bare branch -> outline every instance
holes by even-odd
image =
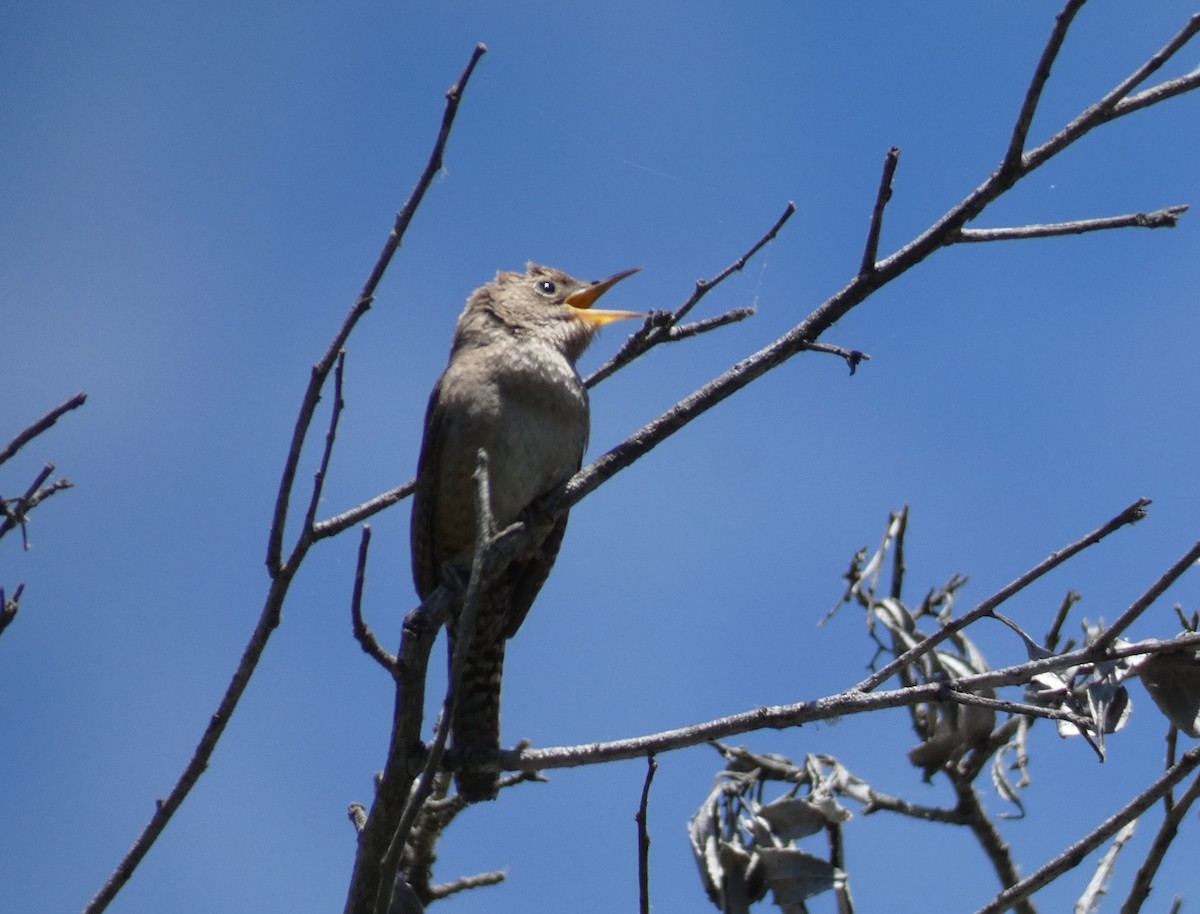
[[[354,586],[351,607],[353,633],[363,650],[395,678],[397,674],[397,662],[395,657],[381,647],[371,630],[366,624],[362,614],[362,598],[365,581],[366,564],[371,536],[371,526],[364,523],[361,537],[357,560]]]
[[[794,202],[789,201],[781,215],[767,232],[739,258],[710,280],[706,281],[702,280],[697,281],[695,290],[686,302],[674,312],[676,322],[689,314],[700,300],[714,288],[734,273],[742,271],[751,258],[777,237],[779,232],[795,213],[796,207]]]
[[[300,457],[322,389],[334,364],[355,326],[373,303],[375,291],[428,189],[442,166],[444,152],[463,92],[471,75],[487,48],[478,44],[457,83],[446,93],[447,103],[440,130],[427,165],[411,195],[399,212],[385,245],[363,289],[323,357],[312,369],[309,384],[303,397],[281,479],[268,540],[267,567],[272,576],[278,575],[282,568],[282,545],[288,509]],[[301,535],[310,537],[310,524]]]
[[[377,287],[400,244],[428,189],[442,168],[444,152],[454,123],[462,96],[475,69],[487,50],[486,44],[480,43],[475,47],[465,68],[457,81],[446,93],[446,104],[440,130],[425,168],[408,200],[398,212],[394,226],[372,272],[360,294],[359,302],[373,299]]]
[[[964,243],[972,243],[1084,234],[1089,232],[1132,227],[1155,228],[1173,228],[1178,225],[1179,217],[1190,209],[1187,205],[1177,205],[1147,213],[1137,213],[1060,223],[987,229],[961,229],[953,241]]]
[[[815,342],[803,344],[805,349],[811,351],[837,355],[846,361],[851,377],[855,374],[860,363],[871,359],[870,355],[859,350],[849,350],[829,344]]]
[[[1019,882],[1019,869],[1012,857],[1011,849],[1001,834],[994,821],[988,815],[973,784],[965,778],[950,775],[958,802],[956,808],[963,813],[966,825],[971,831],[993,868],[1002,886],[1009,887]],[[1023,899],[1015,907],[1023,914],[1036,914],[1036,910],[1027,900]]]
[[[1128,608],[1124,613],[1099,635],[1093,645],[1096,649],[1105,649],[1110,645],[1151,605],[1181,576],[1200,559],[1200,540],[1192,548],[1169,569]]]
[[[658,766],[654,754],[647,755],[647,771],[641,794],[638,811],[635,815],[638,838],[638,864],[639,908],[640,914],[650,914],[649,867],[649,850],[651,841],[647,822],[650,789]]]
[[[1075,542],[1052,554],[1036,566],[959,618],[948,624],[916,646],[899,656],[855,687],[865,692],[875,689],[897,672],[979,618],[983,617],[1018,592],[1067,560],[1124,526],[1144,519],[1150,500],[1142,498],[1133,503],[1105,524]]]
[[[312,529],[313,540],[316,541],[336,535],[350,528],[410,496],[415,489],[415,480],[411,480],[379,495],[364,503],[339,515],[313,524]]]
[[[1113,108],[1112,119],[1118,118],[1174,97],[1194,90],[1200,86],[1200,70],[1193,71],[1175,79],[1167,81],[1121,101]]]
[[[1177,834],[1180,825],[1192,806],[1200,797],[1200,778],[1196,778],[1176,804],[1170,810],[1164,818],[1143,863],[1139,869],[1129,893],[1121,909],[1121,914],[1136,914],[1141,908],[1150,893],[1154,878]]]
[[[702,330],[684,333],[685,328],[676,328],[677,323],[691,312],[703,297],[735,272],[741,271],[755,254],[774,239],[796,210],[795,203],[789,202],[783,213],[766,233],[740,257],[710,280],[697,280],[692,295],[675,312],[656,312],[649,317],[643,327],[632,335],[618,352],[585,380],[585,387],[593,387],[658,344],[682,339]],[[751,308],[741,312],[731,311],[725,316],[740,314],[735,318],[726,319],[724,323],[743,319],[754,312]],[[713,324],[702,328],[707,331],[723,324]]]
[[[344,349],[339,349],[334,374],[334,399],[324,446],[318,468],[314,475],[313,489],[305,516],[300,542],[307,544],[311,539],[311,532],[322,495],[340,419],[345,403],[343,395],[343,385],[346,353]],[[297,552],[301,543],[297,543],[297,548],[289,558],[289,563],[299,557]]]
[[[676,342],[717,329],[721,327],[740,322],[756,314],[756,309],[752,307],[733,308],[722,314],[686,324],[671,326],[667,331],[667,338],[662,342]]]
[[[1101,99],[1084,111],[1058,133],[1025,156],[1020,171],[1026,173],[1038,167],[1095,128],[1124,115],[1200,87],[1200,70],[1127,99],[1130,92],[1160,68],[1200,31],[1200,14],[1195,14],[1188,22],[1165,46]]]
[[[1047,649],[1052,650],[1056,648],[1060,637],[1062,628],[1071,609],[1082,597],[1074,591],[1067,592],[1042,643]]]
[[[73,397],[51,410],[28,427],[16,435],[0,452],[0,465],[12,457],[26,444],[44,432],[52,426],[66,413],[83,405],[87,398],[87,394],[81,391]]]
[[[1055,26],[1044,48],[1019,112],[1010,142],[1001,166],[1002,170],[1014,170],[1020,165],[1027,137],[1045,86],[1050,76],[1052,67],[1060,51],[1073,20],[1087,0],[1069,0],[1065,8],[1057,15]]]
[[[286,565],[282,560],[282,544],[288,509],[300,457],[322,389],[352,330],[371,304],[373,292],[436,171],[436,167],[425,174],[398,219],[366,286],[320,361],[314,367],[302,401],[285,462],[268,539],[267,564],[272,581],[255,628],[226,691],[188,763],[169,795],[157,804],[156,811],[131,848],[87,907],[83,914],[100,914],[124,886],[209,764],[211,756],[253,674],[274,629],[278,626],[284,601],[297,568],[316,538],[312,524],[306,525]],[[447,111],[430,161],[439,163],[465,83],[485,49],[477,46],[459,82],[448,95]],[[413,613],[405,620],[423,635],[413,640],[415,652],[425,647],[425,635],[440,626],[439,602],[431,600],[432,606]],[[378,852],[372,866],[377,867],[383,853],[369,822],[360,841],[360,852],[366,846]],[[423,679],[424,663],[418,662],[409,670],[402,670],[401,677],[410,687],[407,694],[423,700],[423,681],[414,688],[407,678],[417,671]],[[399,736],[409,739],[402,749],[391,748],[406,757],[419,742],[406,728]],[[414,715],[419,733],[421,713]],[[375,883],[370,890],[375,898]]]
[[[449,679],[433,742],[429,748],[414,787],[409,792],[385,855],[380,863],[379,891],[375,898],[374,911],[378,914],[388,914],[391,907],[391,890],[399,873],[402,854],[410,832],[423,806],[432,793],[436,776],[442,764],[466,659],[470,649],[478,607],[483,598],[485,583],[485,559],[489,544],[495,535],[495,522],[492,507],[487,451],[480,448],[473,477],[475,492],[475,542],[470,575],[454,627],[454,648]]]
[[[460,892],[477,888],[499,884],[507,878],[503,871],[493,871],[472,876],[462,877],[451,882],[430,887],[430,895],[431,899],[439,900]]]
[[[1056,857],[1021,881],[999,893],[993,901],[981,908],[976,914],[998,914],[1011,908],[1020,899],[1027,898],[1080,863],[1090,854],[1127,824],[1137,819],[1172,788],[1193,772],[1200,764],[1200,747],[1186,753],[1179,762],[1153,784],[1086,836],[1068,847]]]
[[[1200,645],[1200,634],[1187,634],[1165,641],[1152,639],[1098,653],[1091,647],[952,680],[950,689],[945,682],[926,683],[888,691],[864,692],[855,687],[826,698],[780,706],[765,706],[713,720],[644,736],[572,746],[501,751],[498,756],[501,767],[507,770],[529,770],[567,768],[624,760],[686,748],[735,735],[766,729],[780,729],[819,721],[942,700],[965,704],[985,704],[988,700],[974,693],[1003,686],[1023,684],[1039,673],[1075,667],[1105,659],[1169,652]],[[1020,705],[1020,712],[1063,720],[1070,714],[1061,710]]]
[[[891,147],[886,155],[880,184],[870,220],[866,244],[859,272],[860,276],[875,272],[884,211],[892,196],[892,184],[901,150],[897,147]]]
[[[1121,851],[1136,832],[1136,820],[1124,826],[1116,835],[1111,846],[1101,859],[1091,880],[1075,906],[1075,914],[1093,914],[1098,911],[1101,900],[1108,891],[1108,887],[1115,869],[1117,859]]]
[[[27,512],[34,502],[33,501],[40,488],[54,470],[54,464],[46,463],[22,496],[12,500],[0,499],[0,515],[3,519],[0,523],[0,539],[18,524],[21,528],[23,535],[23,547],[28,550],[28,541],[24,537],[27,520]]]

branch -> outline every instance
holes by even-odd
[[[1121,101],[1113,109],[1113,119],[1135,112],[1144,108],[1200,87],[1200,70],[1194,70],[1183,76],[1163,83]]]
[[[1002,886],[1010,887],[1019,881],[1019,869],[1012,858],[1011,849],[981,803],[978,793],[970,781],[951,776],[958,803],[958,808],[964,815],[965,823],[977,840],[993,868]],[[1036,909],[1026,901],[1017,906],[1022,914],[1036,914]]]
[[[654,755],[647,755],[647,771],[642,791],[638,810],[635,816],[638,838],[638,864],[639,908],[640,914],[650,914],[649,871],[649,850],[651,841],[647,823],[649,797],[651,785],[658,767]]]
[[[1069,0],[1068,5],[1056,16],[1056,23],[1036,67],[1016,121],[1010,142],[1001,166],[1002,170],[1016,170],[1020,165],[1029,130],[1053,65],[1060,51],[1072,22],[1086,0]]]
[[[635,758],[692,747],[730,736],[766,729],[781,729],[824,720],[940,700],[966,704],[984,704],[989,700],[969,693],[1005,686],[1024,684],[1037,674],[1110,659],[1176,651],[1186,647],[1200,646],[1200,633],[1183,635],[1165,641],[1154,639],[1097,653],[1093,646],[1046,658],[956,679],[949,683],[927,683],[888,691],[864,692],[855,687],[822,699],[774,707],[763,706],[744,712],[693,725],[642,736],[611,741],[540,749],[505,750],[498,753],[499,767],[508,770],[529,770],[577,767]],[[1056,709],[1021,705],[1021,712],[1054,719],[1066,719],[1069,713]]]
[[[294,485],[301,451],[309,431],[321,391],[352,330],[371,305],[373,292],[437,170],[429,167],[397,218],[389,239],[363,291],[320,361],[315,365],[302,401],[285,462],[268,539],[267,564],[271,582],[259,619],[221,701],[189,761],[167,798],[159,802],[152,818],[112,874],[85,909],[84,914],[97,914],[104,911],[138,866],[208,766],[213,753],[264,652],[272,631],[279,625],[284,600],[300,563],[316,540],[315,528],[309,524],[302,532],[286,564],[282,560],[282,544],[289,502]],[[476,48],[458,84],[448,94],[447,108],[431,160],[439,164],[463,88],[484,50],[482,44]],[[439,617],[434,610],[427,610],[419,622]],[[366,843],[369,825],[359,846]]]
[[[908,650],[860,683],[856,688],[868,692],[876,688],[896,673],[978,619],[991,613],[993,609],[1039,578],[1080,552],[1124,526],[1144,519],[1150,499],[1137,500],[1108,522],[1075,542],[1052,554],[1036,566],[959,618],[952,621],[914,647]]]
[[[375,497],[364,503],[341,514],[313,524],[312,531],[314,542],[336,535],[350,528],[410,496],[415,489],[415,480],[411,480]]]
[[[1124,826],[1116,835],[1111,846],[1098,863],[1096,870],[1084,892],[1075,906],[1075,914],[1092,914],[1099,909],[1100,901],[1108,891],[1108,886],[1115,871],[1117,858],[1124,847],[1133,836],[1136,829],[1136,820]]]
[[[386,764],[377,782],[375,799],[361,832],[345,910],[349,914],[353,912],[373,912],[380,894],[393,891],[395,876],[385,884],[383,866],[423,757],[424,747],[420,738],[424,712],[426,676],[430,654],[453,597],[446,588],[438,588],[426,601],[405,617],[396,665],[397,679],[393,730]]]
[[[1200,540],[1190,550],[1169,569],[1149,588],[1109,627],[1099,635],[1092,646],[1103,650],[1111,645],[1121,634],[1181,576],[1200,559]]]
[[[872,273],[876,268],[876,264],[884,211],[892,196],[892,184],[900,153],[899,147],[891,147],[886,156],[880,184],[870,220],[867,239],[859,273],[860,276]]]
[[[1073,844],[1034,873],[997,895],[993,901],[981,908],[976,914],[998,914],[1011,908],[1018,900],[1026,898],[1079,864],[1090,854],[1127,824],[1137,819],[1173,787],[1185,778],[1200,765],[1200,746],[1185,754],[1179,762],[1147,789],[1081,840]]]
[[[0,451],[0,465],[12,457],[26,444],[44,432],[52,426],[66,413],[83,405],[87,398],[87,394],[83,391],[51,410],[17,435]]]
[[[26,513],[33,504],[33,500],[42,485],[48,478],[54,470],[54,465],[47,462],[23,495],[13,500],[0,499],[0,516],[4,517],[0,524],[0,539],[16,526],[20,525],[24,536],[25,527],[27,520]],[[26,539],[23,543],[24,548],[28,549],[28,543]]]
[[[1155,72],[1188,43],[1200,30],[1200,14],[1195,14],[1188,22],[1166,45],[1105,96],[1083,112],[1049,140],[1024,156],[1020,171],[1026,174],[1044,163],[1096,127],[1125,115],[1200,87],[1200,71],[1196,71],[1131,97],[1127,95]]]
[[[384,649],[378,642],[370,628],[366,625],[361,608],[363,591],[365,582],[366,564],[371,536],[371,526],[364,523],[362,531],[356,566],[355,579],[351,607],[353,634],[363,650],[395,678],[398,674],[396,658]]]
[[[1200,777],[1192,782],[1177,804],[1173,806],[1165,817],[1158,831],[1142,865],[1139,869],[1127,898],[1121,909],[1121,914],[1136,914],[1149,896],[1154,878],[1168,850],[1174,841],[1180,825],[1193,804],[1200,798]]]
[[[430,897],[434,900],[439,900],[460,892],[477,888],[499,884],[506,879],[506,873],[502,871],[493,871],[472,876],[462,877],[451,882],[430,887]]]
[[[381,866],[380,889],[375,901],[375,914],[388,914],[391,907],[391,892],[386,888],[393,885],[399,872],[402,854],[413,824],[433,789],[435,777],[441,766],[451,726],[456,700],[472,638],[479,606],[484,597],[482,581],[484,556],[488,542],[494,536],[495,522],[492,507],[487,451],[481,447],[477,453],[476,468],[472,476],[475,492],[475,541],[469,580],[454,628],[454,649],[442,710],[435,729],[435,735],[415,785],[409,794]]]
[[[317,510],[321,500],[342,411],[345,405],[343,394],[343,387],[346,352],[344,348],[338,351],[334,372],[334,399],[324,446],[318,468],[314,476],[313,489],[305,515],[301,536],[289,559],[289,564],[293,564],[302,554],[301,549],[303,543],[303,551],[307,551],[307,545],[311,540]]]
[[[649,317],[644,326],[632,335],[615,355],[585,380],[585,386],[591,388],[660,343],[676,341],[719,326],[741,320],[753,313],[753,309],[741,309],[729,312],[721,317],[720,322],[704,322],[687,326],[698,329],[680,328],[676,326],[710,291],[734,273],[742,270],[755,254],[774,239],[796,210],[795,203],[789,202],[784,211],[771,228],[740,257],[710,280],[698,279],[691,295],[675,312],[657,312]]]
[[[961,243],[972,243],[1084,234],[1090,232],[1132,227],[1153,228],[1176,228],[1180,218],[1190,208],[1186,205],[1177,205],[1147,213],[1139,213],[1059,223],[988,229],[961,229],[954,241]]]
[[[487,48],[482,43],[475,47],[469,61],[458,81],[446,94],[447,103],[440,129],[428,162],[410,197],[397,214],[396,221],[368,279],[340,329],[321,360],[313,367],[309,384],[304,396],[285,463],[268,542],[267,567],[273,576],[279,573],[282,566],[282,543],[288,508],[302,448],[325,382],[340,351],[359,320],[373,304],[375,291],[428,189],[441,168],[444,152],[463,92],[471,75]]]

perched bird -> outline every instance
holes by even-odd
[[[432,392],[426,416],[412,515],[412,566],[417,591],[423,601],[440,585],[447,562],[466,579],[473,554],[476,512],[472,476],[480,447],[488,453],[492,511],[498,528],[510,525],[533,500],[567,480],[580,468],[590,431],[588,394],[574,366],[601,326],[618,320],[644,316],[635,312],[598,310],[591,307],[604,292],[637,270],[626,270],[600,282],[580,281],[558,270],[529,263],[525,274],[504,272],[471,295],[457,324],[448,365]],[[451,744],[458,749],[498,750],[500,745],[500,688],[506,640],[515,635],[554,564],[566,526],[566,516],[513,562],[480,599],[451,722]],[[470,802],[492,799],[497,795],[497,773],[467,769],[455,777],[459,793]],[[450,621],[451,658],[458,618]]]

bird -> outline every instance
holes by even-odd
[[[515,522],[535,499],[565,482],[581,467],[590,432],[589,396],[575,364],[603,325],[646,316],[637,312],[593,308],[602,294],[639,269],[625,270],[600,281],[581,281],[559,270],[529,262],[525,273],[499,271],[493,281],[472,292],[456,325],[448,365],[432,391],[426,414],[413,501],[411,536],[412,568],[416,590],[423,602],[451,576],[466,580],[474,550],[476,517],[474,474],[479,448],[487,451],[491,507],[497,530]],[[565,514],[531,543],[480,597],[450,721],[450,744],[461,760],[481,751],[500,750],[500,693],[506,642],[517,632],[551,571],[566,529]],[[469,768],[469,761],[455,773],[458,794],[469,803],[496,798],[499,773]],[[450,657],[453,663],[458,608],[449,619]]]

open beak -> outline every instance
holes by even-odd
[[[646,317],[643,313],[629,311],[594,309],[593,305],[607,290],[622,280],[638,272],[641,268],[633,268],[618,273],[608,278],[571,293],[565,300],[566,305],[576,310],[571,316],[598,327],[620,320]]]

